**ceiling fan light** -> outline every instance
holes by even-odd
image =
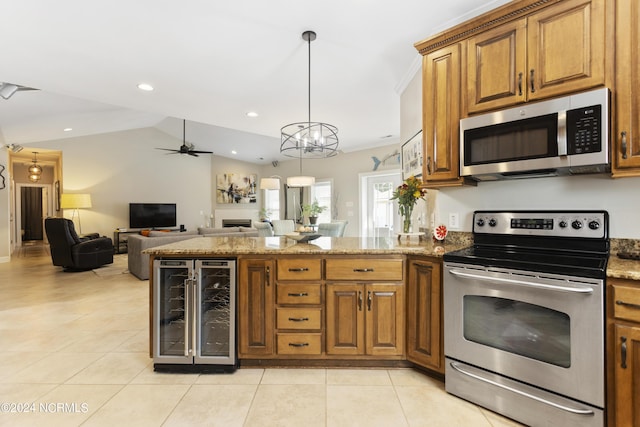
[[[18,89],[18,86],[14,84],[6,83],[0,83],[0,96],[5,99],[9,99]]]

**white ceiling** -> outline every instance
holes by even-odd
[[[279,133],[282,126],[307,119],[308,49],[300,34],[307,29],[317,32],[317,39],[311,43],[311,120],[331,123],[339,128],[340,150],[349,151],[400,142],[399,95],[421,65],[414,43],[509,0],[399,0],[395,1],[349,0],[224,0],[114,0],[101,2],[81,0],[22,0],[3,2],[0,30],[0,80],[42,90],[17,92],[8,100],[0,99],[0,138],[6,144],[34,144],[41,141],[152,126],[182,139],[182,118],[187,119],[187,141],[195,144],[198,150],[212,150],[217,155],[233,157],[258,163],[279,159]],[[154,86],[154,92],[142,92],[135,86],[143,81]],[[258,118],[246,118],[247,111],[258,112]]]

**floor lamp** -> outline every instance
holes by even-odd
[[[77,212],[78,220],[78,226],[80,234],[82,234],[81,224],[80,217],[79,209],[84,209],[92,207],[91,198],[90,194],[72,194],[61,194],[61,200],[60,205],[62,209],[74,209],[71,220],[73,220]]]

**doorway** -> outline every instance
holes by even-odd
[[[361,235],[364,237],[393,237],[396,232],[400,229],[401,220],[394,203],[391,199],[394,191],[402,182],[401,173],[398,169],[398,171],[387,171],[375,173],[360,174],[361,199],[360,203],[361,208]]]
[[[16,184],[16,230],[17,242],[20,247],[27,242],[35,243],[36,242],[46,243],[46,234],[44,230],[44,219],[53,213],[53,201],[51,195],[51,184]]]

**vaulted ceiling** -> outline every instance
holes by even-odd
[[[187,141],[219,155],[259,163],[279,159],[280,128],[289,123],[307,120],[308,46],[301,36],[304,30],[315,30],[318,38],[311,43],[311,120],[328,122],[339,128],[340,148],[345,152],[400,142],[400,93],[420,67],[420,57],[412,44],[462,21],[507,2],[503,0],[399,0],[394,2],[363,0],[268,0],[223,1],[207,0],[115,0],[100,2],[81,0],[24,0],[3,2],[0,30],[0,80],[41,90],[16,92],[9,100],[0,99],[0,139],[6,144],[35,144],[42,141],[152,126],[182,139],[182,118],[187,121]],[[145,82],[155,87],[151,92],[140,91],[136,85]],[[251,110],[259,117],[246,117]]]

